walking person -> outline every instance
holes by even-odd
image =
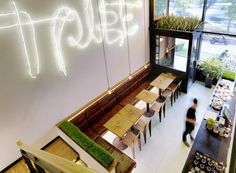
[[[187,112],[185,126],[185,130],[183,134],[182,139],[184,143],[187,147],[190,147],[189,143],[187,141],[186,137],[189,133],[190,137],[190,138],[193,142],[194,139],[192,135],[191,136],[191,132],[194,130],[196,119],[196,114],[195,116],[198,101],[197,100],[196,98],[193,99],[193,103],[192,105],[188,110]]]

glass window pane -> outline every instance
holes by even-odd
[[[155,0],[154,3],[154,11],[155,15],[154,13],[155,19],[157,16],[164,15],[166,14],[166,0]]]
[[[207,7],[205,20],[204,29],[205,31],[218,32],[235,34],[236,36],[236,1],[234,0],[223,0],[219,1],[215,0],[211,0]]]
[[[236,38],[234,37],[230,37],[222,35],[216,35],[204,34],[203,37],[202,43],[200,56],[200,60],[203,60],[209,58],[215,58],[219,59],[224,63],[226,70],[235,71],[236,71],[236,51],[235,47],[236,43]]]
[[[189,41],[188,40],[175,38],[169,37],[162,37],[164,36],[160,37],[160,46],[159,53],[156,58],[159,65],[165,66],[171,68],[181,71],[186,72],[187,59],[188,45]]]
[[[179,16],[196,16],[201,19],[202,17],[203,8],[204,0],[199,0],[195,1],[189,0],[170,0],[169,5],[169,14],[173,14]]]

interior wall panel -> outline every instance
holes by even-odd
[[[56,136],[54,129],[54,125],[93,99],[107,90],[108,86],[112,86],[129,75],[130,70],[129,65],[131,65],[133,71],[144,65],[145,60],[144,37],[144,27],[143,7],[129,11],[135,15],[132,21],[126,26],[123,25],[127,23],[121,20],[124,15],[124,5],[120,7],[116,6],[117,2],[121,3],[125,0],[100,0],[96,1],[92,0],[72,0],[68,1],[64,0],[43,0],[39,1],[35,0],[16,0],[14,1],[0,0],[0,136],[1,140],[0,145],[0,171],[20,157],[19,149],[16,147],[15,142],[21,140],[28,144],[42,147]],[[98,11],[101,2],[107,4],[106,9],[115,13],[118,17],[116,23],[108,26],[109,22],[115,21],[113,17],[106,14],[107,19],[105,22],[103,17]],[[130,36],[128,42],[125,31],[125,27],[129,27],[131,23],[139,25],[139,29],[134,35]],[[128,47],[131,57],[131,64],[129,64],[128,53]],[[86,4],[90,10],[87,14],[85,11]],[[39,59],[39,65],[37,62],[36,50],[37,50]],[[25,45],[28,55],[28,59],[25,52]],[[112,43],[115,38],[120,38]],[[103,27],[99,27],[102,23]],[[25,40],[22,40],[22,35]]]

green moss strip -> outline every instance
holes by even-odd
[[[96,160],[100,163],[107,169],[114,159],[110,153],[108,152],[103,148],[92,140],[82,132],[81,133],[80,129],[71,123],[67,121],[63,121],[59,126],[60,129],[66,134],[75,142],[82,148],[87,152]]]
[[[235,77],[235,73],[234,72],[226,71],[228,72],[224,72],[222,75],[223,80],[224,79],[228,79],[229,80],[234,81]]]

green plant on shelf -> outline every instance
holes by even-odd
[[[207,79],[209,79],[213,80],[214,78],[218,78],[221,74],[223,67],[223,65],[221,61],[215,58],[211,58],[209,59],[203,60],[198,63],[198,69],[202,70],[203,74],[205,75]]]
[[[223,79],[227,79],[233,81],[235,80],[235,74],[236,76],[235,72],[225,71],[224,72],[222,75],[222,76]]]
[[[71,123],[67,121],[63,121],[59,126],[60,129],[66,134],[76,143],[87,152],[96,160],[100,163],[107,169],[114,159],[113,156],[102,147],[92,140],[81,131],[80,130],[80,129]]]
[[[217,123],[216,122],[214,119],[210,118],[208,118],[207,121],[207,125],[209,126],[213,126]]]
[[[209,117],[206,121],[206,127],[210,130],[212,130],[214,126],[216,123],[216,121],[214,119],[210,118]]]
[[[160,16],[158,20],[156,22],[155,20],[156,26],[157,28],[164,29],[178,30],[185,31],[193,31],[197,29],[198,27],[202,25],[202,21],[200,21],[197,17],[193,17],[177,16],[171,15],[169,16]]]

